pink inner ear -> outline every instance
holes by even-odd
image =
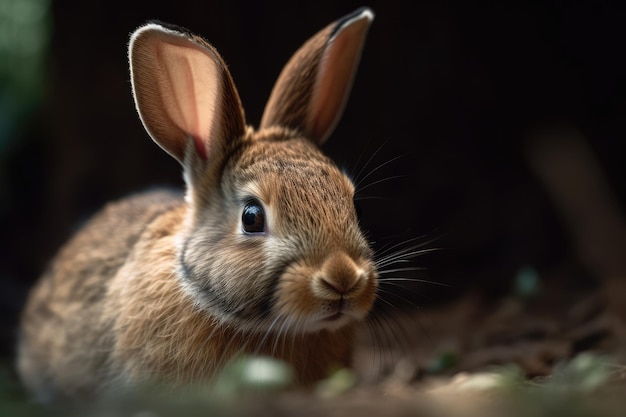
[[[349,89],[353,72],[352,63],[353,59],[347,59],[346,55],[354,55],[353,50],[347,49],[348,40],[340,37],[334,41],[332,47],[323,58],[321,65],[322,68],[318,76],[316,93],[313,98],[312,107],[309,124],[313,137],[326,139],[327,135],[327,131],[332,131],[337,123],[346,102],[349,91],[342,93],[345,88]]]
[[[206,160],[213,135],[212,131],[221,88],[221,76],[218,64],[206,51],[195,45],[191,48],[188,42],[183,45],[168,42],[160,43],[157,54],[162,70],[157,77],[157,82],[163,110],[173,123],[193,138],[197,150],[200,156]]]
[[[323,143],[328,137],[338,122],[346,104],[360,57],[366,32],[370,24],[370,19],[361,19],[344,28],[335,36],[327,47],[321,62],[310,108],[309,123],[309,130],[313,133],[313,137],[319,138],[319,143]]]

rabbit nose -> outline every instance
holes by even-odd
[[[320,269],[320,272],[315,276],[313,285],[317,287],[318,292],[323,298],[334,299],[338,299],[357,292],[367,278],[366,273],[345,253],[339,252],[333,254],[327,258]]]

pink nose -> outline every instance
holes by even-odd
[[[367,279],[366,274],[349,256],[342,252],[338,252],[329,256],[325,261],[320,269],[320,272],[314,277],[315,283],[323,297],[332,299],[339,298],[356,293],[362,287],[362,283]]]

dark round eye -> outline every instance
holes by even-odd
[[[259,202],[255,201],[249,201],[245,206],[242,213],[242,221],[243,229],[245,233],[263,233],[265,230],[265,214],[263,208]]]

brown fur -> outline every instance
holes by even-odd
[[[364,32],[368,28],[370,21],[366,19],[352,20],[363,13],[364,9],[360,9],[323,29],[310,39],[296,52],[283,69],[273,89],[261,121],[261,128],[278,125],[290,126],[309,138],[314,138],[319,145],[325,142],[337,123],[345,105],[349,93],[364,41]],[[325,48],[329,41],[334,43],[333,48]],[[342,28],[340,36],[336,36],[338,27]],[[298,91],[294,94],[293,86],[298,86]],[[330,67],[333,71],[324,71]]]
[[[139,29],[131,40],[130,55],[133,92],[142,121],[154,140],[182,163],[188,188],[186,198],[173,192],[159,191],[142,194],[109,205],[74,236],[55,258],[30,295],[22,319],[18,366],[23,381],[39,398],[60,397],[79,398],[148,381],[182,384],[207,382],[236,354],[270,355],[293,365],[298,383],[306,385],[324,377],[332,366],[349,364],[355,325],[367,315],[375,300],[378,280],[371,251],[359,227],[353,203],[354,186],[316,146],[332,128],[333,119],[319,126],[320,135],[301,131],[302,118],[311,119],[311,108],[322,107],[328,102],[310,103],[318,87],[297,82],[287,87],[288,72],[279,78],[281,94],[301,97],[295,101],[306,108],[274,109],[271,100],[267,107],[273,123],[257,132],[246,126],[240,101],[230,75],[214,48],[196,36],[152,24]],[[363,20],[372,16],[362,11],[355,23],[343,21],[319,33],[296,56],[335,55],[333,34],[342,48],[359,49],[364,35]],[[242,211],[251,200],[262,206],[265,218],[263,233],[252,234],[243,232]],[[318,63],[308,69],[329,80],[337,69]],[[350,84],[346,82],[331,101],[342,100]],[[355,39],[353,23],[362,28]],[[343,30],[351,36],[342,39]]]
[[[307,383],[324,376],[330,365],[347,363],[352,335],[348,330],[335,335],[328,332],[312,335],[305,334],[278,344],[277,350],[271,353],[272,343],[266,343],[257,351],[262,334],[250,334],[220,323],[195,305],[189,296],[184,293],[173,276],[172,267],[176,257],[171,227],[178,227],[183,219],[179,210],[162,216],[150,225],[145,232],[142,244],[137,246],[131,255],[138,262],[126,264],[125,268],[140,276],[150,276],[150,279],[115,279],[111,284],[104,315],[106,321],[113,322],[116,339],[112,355],[114,363],[124,364],[123,372],[132,379],[157,378],[176,383],[185,383],[203,381],[221,367],[226,360],[239,353],[271,354],[290,363],[295,367],[301,383]],[[118,277],[127,276],[122,269]]]

